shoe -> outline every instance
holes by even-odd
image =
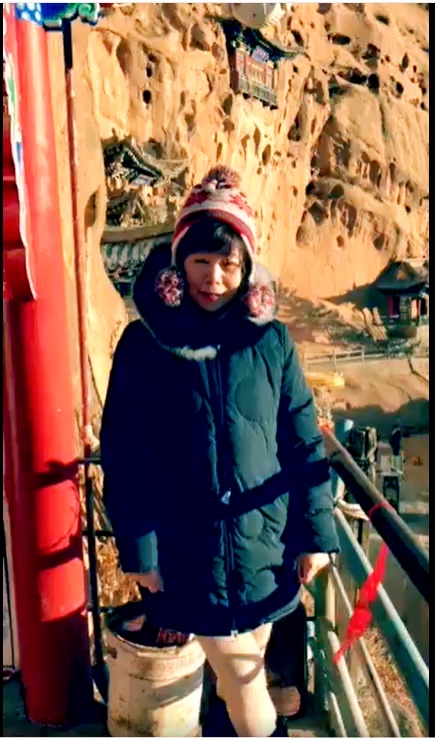
[[[279,738],[288,738],[289,734],[286,719],[278,715],[276,727],[270,738],[276,737]]]
[[[218,738],[237,738],[237,734],[228,714],[225,703],[222,699],[217,696],[214,690],[210,696],[208,711],[202,727],[202,734],[203,738],[209,737]]]

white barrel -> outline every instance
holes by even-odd
[[[106,632],[107,646],[107,661],[109,670],[108,729],[111,736],[127,737],[156,736],[169,737],[200,736],[200,712],[205,656],[197,640],[193,639],[184,645],[159,648],[143,646],[131,643],[107,628]]]

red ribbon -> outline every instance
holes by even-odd
[[[385,542],[382,542],[377,559],[372,571],[369,575],[361,588],[358,599],[354,607],[354,610],[349,620],[342,645],[332,658],[336,664],[342,656],[344,656],[353,643],[361,638],[369,626],[372,620],[372,615],[369,605],[376,599],[380,583],[383,581],[385,575],[387,558],[389,550]],[[371,520],[375,511],[381,508],[393,509],[387,501],[381,501],[373,506],[366,515]]]

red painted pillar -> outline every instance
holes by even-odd
[[[32,253],[36,298],[24,301],[11,294],[4,304],[4,419],[6,492],[10,511],[13,565],[15,577],[20,665],[25,691],[28,718],[37,723],[60,725],[68,721],[77,705],[83,705],[90,694],[89,654],[86,609],[86,595],[80,526],[80,506],[77,481],[77,455],[71,370],[68,341],[65,282],[58,197],[56,161],[48,63],[46,32],[31,22],[15,21],[18,110],[22,131],[24,181],[26,194],[29,249]],[[10,237],[17,237],[3,230],[4,250]]]

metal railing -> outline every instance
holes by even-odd
[[[429,557],[427,553],[419,543],[409,528],[395,510],[389,506],[385,506],[385,498],[370,481],[349,453],[329,430],[323,428],[323,435],[330,465],[344,482],[346,487],[365,513],[369,516],[373,526],[388,546],[402,568],[427,602],[429,602]]]
[[[407,347],[407,348],[395,346],[390,343],[383,347],[379,346],[373,347],[361,347],[356,349],[342,350],[335,350],[318,354],[302,353],[301,357],[306,368],[309,369],[314,366],[327,365],[331,364],[336,370],[340,364],[363,363],[369,361],[377,361],[389,359],[418,358],[429,358],[429,349],[426,347]]]
[[[361,587],[372,569],[368,559],[341,510],[336,508],[335,515],[342,553],[339,559],[341,569],[335,564],[319,576],[311,590],[314,595],[316,635],[308,641],[315,658],[315,702],[321,712],[326,703],[331,731],[340,736],[370,736],[367,723],[359,702],[356,680],[348,659],[343,658],[334,666],[333,657],[340,645],[336,627],[337,599],[348,617],[352,611],[352,601],[342,577],[343,570],[352,580],[354,589]],[[406,574],[427,603],[429,594],[429,558],[408,527],[394,510],[385,507],[385,499],[374,486],[331,432],[324,430],[325,443],[331,467],[340,477],[364,512],[370,514],[371,524],[385,542]],[[374,623],[382,634],[389,648],[389,654],[396,663],[424,726],[428,726],[429,684],[429,670],[385,589],[381,586],[371,609]],[[94,493],[90,465],[100,465],[99,457],[93,456],[79,462],[84,469],[87,525],[82,534],[87,538],[90,575],[91,601],[89,607],[92,613],[94,636],[94,678],[101,695],[107,699],[108,679],[105,667],[102,638],[101,615],[106,608],[100,607],[98,584],[96,539],[113,536],[110,529],[94,529]],[[362,637],[353,648],[360,667],[366,676],[385,727],[385,735],[400,736],[400,730],[382,682],[365,641]]]
[[[331,568],[316,580],[313,590],[316,606],[318,664],[322,671],[318,684],[323,700],[327,702],[330,726],[336,735],[370,736],[366,718],[359,702],[357,673],[363,674],[378,710],[377,715],[383,726],[383,735],[401,736],[400,728],[387,694],[388,685],[383,683],[366,642],[363,637],[353,645],[348,656],[333,665],[333,657],[339,646],[337,623],[337,614],[344,611],[348,619],[352,613],[355,595],[372,571],[372,567],[349,522],[342,510],[338,506],[334,512],[341,546],[341,555]],[[323,430],[330,466],[343,480],[347,489],[364,512],[369,515],[370,523],[381,537],[424,600],[428,603],[429,589],[429,556],[396,512],[385,505],[385,499],[369,480],[349,454],[330,431]],[[414,642],[385,589],[381,584],[376,599],[371,606],[373,621],[388,647],[388,653],[397,667],[422,723],[428,729],[429,713],[429,670]]]

